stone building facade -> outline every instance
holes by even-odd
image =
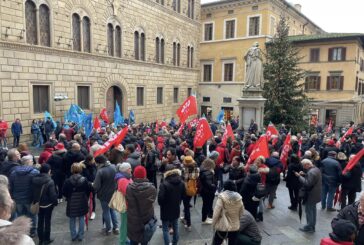
[[[0,117],[11,123],[16,117],[21,119],[25,134],[30,134],[31,120],[42,118],[44,110],[48,110],[59,121],[72,103],[80,104],[86,112],[98,113],[105,107],[112,116],[116,100],[119,104],[123,113],[126,118],[130,109],[134,111],[137,122],[145,122],[174,116],[179,104],[190,94],[197,89],[199,77],[199,59],[200,25],[199,21],[200,3],[194,0],[77,0],[5,0],[0,2],[0,28],[1,32],[0,45]]]

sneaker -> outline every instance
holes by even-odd
[[[103,227],[102,232],[103,234],[107,236],[113,233],[111,232],[114,230],[108,230],[108,231],[104,228]]]
[[[90,220],[94,220],[96,216],[96,213],[94,212],[93,211],[90,217]]]
[[[53,241],[54,243],[54,239],[48,239],[50,240],[43,241],[43,243],[41,244],[47,245],[52,243]]]
[[[267,208],[268,209],[274,209],[276,207],[272,205],[268,205]]]
[[[300,231],[308,233],[313,233],[316,231],[314,229],[310,229],[303,227],[302,227],[298,229],[300,230]]]
[[[336,209],[332,208],[327,208],[328,213],[329,212],[333,212],[338,211]]]
[[[119,235],[119,228],[115,228],[117,229],[113,229],[113,233],[116,235]]]
[[[212,224],[212,220],[207,218],[206,220],[201,223],[207,225],[208,225]]]
[[[297,207],[290,206],[287,208],[293,211],[297,211]]]
[[[185,229],[190,232],[192,231],[192,230],[191,226],[184,225]]]

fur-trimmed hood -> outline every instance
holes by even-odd
[[[0,245],[34,245],[33,241],[28,235],[31,225],[31,220],[28,218],[24,217],[20,217],[16,219],[15,219],[13,223],[9,222],[10,221],[2,220],[0,218]]]
[[[164,179],[173,175],[181,176],[182,173],[180,169],[171,169],[173,170],[166,171],[164,174]]]

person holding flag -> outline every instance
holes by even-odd
[[[356,192],[361,192],[362,189],[361,184],[362,173],[363,174],[360,164],[359,160],[354,166],[353,168],[343,174],[342,175],[342,181],[340,197],[341,209],[343,209],[346,205],[350,205],[354,203],[356,199]],[[351,155],[349,159],[349,162],[354,159],[355,155]],[[345,168],[348,164],[349,163],[346,163],[342,166],[344,170]],[[348,203],[347,201],[348,198]]]

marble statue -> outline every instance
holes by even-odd
[[[255,42],[251,48],[250,47],[248,51],[244,57],[244,59],[246,62],[246,71],[245,86],[246,88],[253,87],[262,87],[264,79],[263,74],[263,70],[262,53],[258,42]]]

